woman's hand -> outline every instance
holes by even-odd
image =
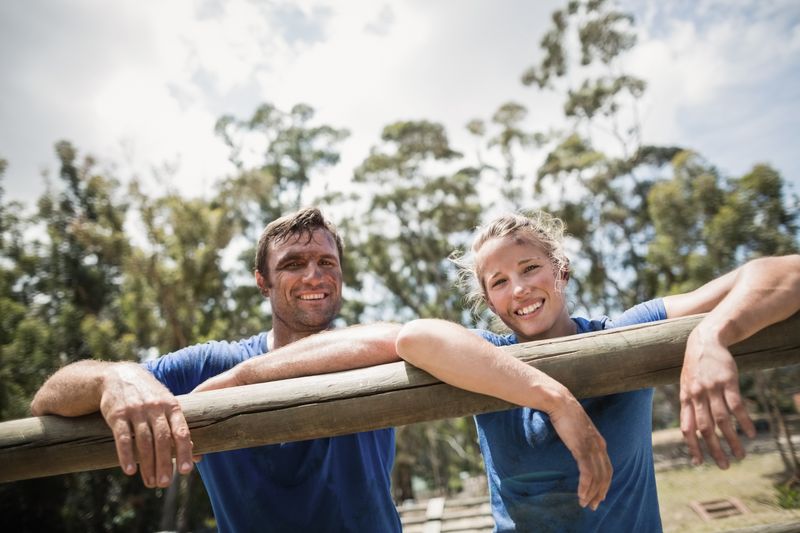
[[[550,420],[559,436],[576,460],[580,475],[578,490],[579,503],[583,507],[589,506],[592,510],[596,510],[599,505],[605,498],[610,485],[613,469],[607,452],[605,440],[600,434],[578,401],[565,389],[564,399],[560,402],[558,406],[549,412]]]

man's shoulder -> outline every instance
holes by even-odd
[[[221,373],[250,358],[268,352],[267,332],[262,333],[237,341],[210,341],[191,346],[163,355],[158,358],[145,362],[145,368],[170,389],[175,394],[183,394],[188,392],[205,380]]]
[[[235,341],[219,340],[211,340],[168,353],[158,359],[170,358],[175,359],[194,359],[198,357],[237,357],[246,358],[265,353],[268,351],[267,335],[266,331],[252,336]]]

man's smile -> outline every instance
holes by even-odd
[[[302,300],[320,300],[325,298],[328,296],[324,293],[313,293],[309,294],[303,294],[298,296]]]

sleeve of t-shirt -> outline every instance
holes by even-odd
[[[471,329],[470,332],[479,336],[496,346],[506,346],[516,344],[515,336],[511,335],[501,335],[487,330],[479,329]]]
[[[614,320],[607,327],[623,327],[638,324],[663,320],[667,318],[666,310],[662,299],[658,298],[637,305],[629,309]]]
[[[146,362],[143,366],[149,371],[175,395],[187,394],[202,382],[235,366],[246,359],[267,352],[266,333],[261,334],[235,342],[213,341],[188,347],[162,356],[156,359]]]

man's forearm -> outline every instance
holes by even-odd
[[[395,350],[395,342],[400,329],[399,324],[385,323],[379,323],[334,330],[328,330],[299,340],[258,357],[254,357],[217,376],[213,377],[197,387],[194,391],[202,391],[335,372],[367,367],[401,360]]]
[[[767,326],[790,317],[800,309],[800,254],[790,256],[763,258],[749,262],[740,269],[734,284],[730,291],[725,297],[703,320],[697,328],[717,337],[723,345],[728,346],[745,339]]]
[[[335,330],[329,330],[305,338],[280,348],[260,359],[253,359],[240,365],[248,383],[276,380],[348,370],[399,361],[394,344],[401,326],[387,322]]]
[[[100,407],[104,384],[109,372],[113,369],[113,365],[124,365],[126,372],[149,374],[136,363],[124,363],[83,360],[71,364],[60,369],[49,378],[37,392],[31,404],[31,411],[33,415],[38,416],[49,414],[55,414],[65,416],[79,416],[98,411]]]

